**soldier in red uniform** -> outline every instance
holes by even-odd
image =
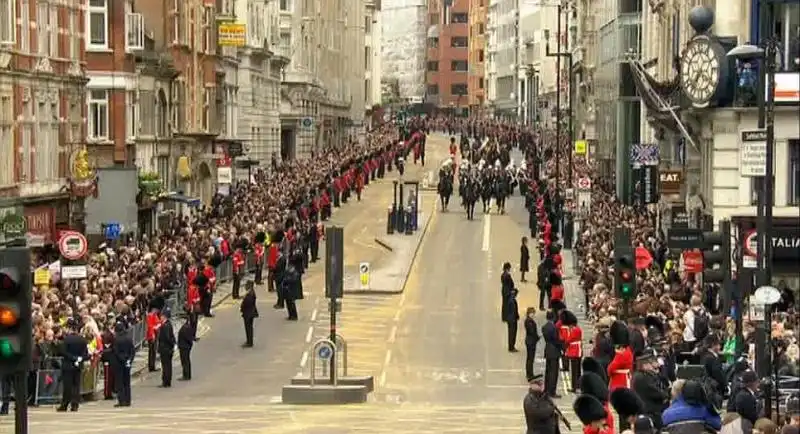
[[[157,343],[157,334],[161,324],[159,317],[159,310],[154,308],[147,314],[146,321],[146,339],[148,343],[148,371],[153,372],[157,371],[156,365]]]
[[[579,396],[573,404],[573,409],[583,425],[583,434],[613,434],[606,425],[608,413],[602,403],[593,396],[584,394]]]
[[[263,282],[264,252],[265,249],[264,244],[267,235],[263,232],[258,232],[254,238],[254,251],[256,266],[255,268],[254,283],[260,286]],[[267,289],[272,290],[272,287]]]
[[[232,295],[233,299],[240,299],[240,289],[242,277],[244,276],[245,266],[245,257],[244,250],[245,246],[240,244],[233,253],[232,260],[232,270],[233,274],[232,291]],[[263,264],[259,268],[263,267]]]
[[[633,353],[629,346],[629,334],[628,329],[625,323],[621,321],[616,321],[611,325],[610,332],[610,336],[615,349],[615,354],[607,369],[609,380],[609,390],[613,392],[616,388],[629,388],[633,365],[634,360]]]
[[[197,273],[196,269],[193,265],[194,272],[191,274],[195,277],[188,281],[187,292],[186,309],[188,316],[188,320],[189,324],[192,329],[192,337],[194,341],[200,340],[196,336],[199,321],[200,307],[200,288],[207,285],[207,278],[202,274]]]
[[[578,323],[577,317],[570,311],[564,311],[562,314],[562,322],[566,329],[565,335],[562,338],[566,346],[565,355],[570,373],[572,392],[577,394],[577,390],[581,376],[582,346],[583,333]]]
[[[213,295],[216,289],[216,275],[215,268],[220,265],[221,259],[217,254],[207,260],[201,272],[208,281],[206,285],[200,289],[200,294],[201,298],[200,302],[202,313],[205,317],[214,317],[211,311],[211,307],[213,303]]]
[[[359,170],[356,180],[356,187],[355,185],[357,200],[361,202],[361,196],[365,183],[365,175],[362,169],[360,172]]]

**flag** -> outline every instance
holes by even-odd
[[[53,377],[49,374],[46,374],[45,377],[45,384],[49,386],[50,385],[54,382],[54,381]]]

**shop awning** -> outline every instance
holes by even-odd
[[[178,192],[170,192],[160,198],[160,200],[165,201],[170,201],[185,204],[191,207],[198,207],[202,204],[200,198],[198,198],[187,196]]]

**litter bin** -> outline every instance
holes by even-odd
[[[392,206],[389,206],[387,210],[387,234],[393,234],[394,232],[395,223],[394,220],[395,214]]]

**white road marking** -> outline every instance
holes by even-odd
[[[310,326],[308,329],[305,340],[306,343],[310,343],[313,336],[314,328],[313,326]]]
[[[398,329],[397,325],[394,325],[391,330],[390,333],[389,337],[387,341],[390,345],[391,344],[395,342]]]
[[[312,322],[316,322],[318,314],[318,309],[315,308],[312,312],[312,313],[310,321]]]
[[[380,376],[379,379],[378,384],[381,388],[385,386],[386,382],[386,371],[383,371]]]
[[[275,404],[282,403],[282,396],[272,396],[269,401],[271,404]]]
[[[394,318],[393,319],[394,322],[398,322],[400,318],[401,314],[401,310],[399,309],[398,309],[395,314]]]
[[[406,300],[406,293],[403,293],[400,298],[399,302],[399,306],[402,307],[404,304]]]
[[[304,351],[302,355],[300,363],[300,367],[303,368],[305,367],[308,361],[309,355],[308,351]]]
[[[490,250],[491,232],[491,214],[487,214],[484,218],[483,232],[482,247],[482,252],[487,252]]]
[[[391,349],[388,349],[386,353],[384,364],[385,367],[388,366],[391,360]]]

